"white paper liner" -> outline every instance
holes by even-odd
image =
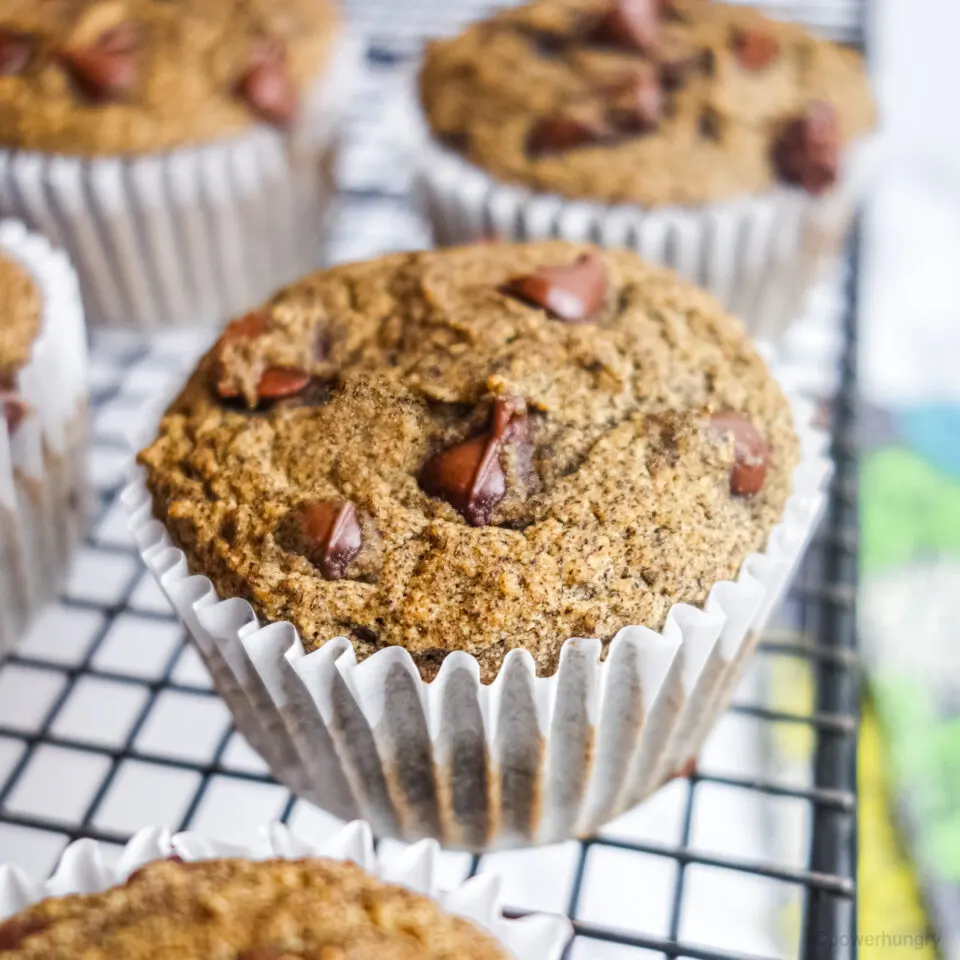
[[[271,824],[262,843],[247,848],[210,840],[192,832],[172,836],[162,828],[144,828],[132,838],[112,865],[105,862],[99,845],[92,840],[80,840],[67,847],[53,876],[43,883],[31,883],[17,866],[0,864],[0,921],[46,898],[95,893],[124,882],[130,874],[151,861],[176,855],[188,862],[224,857],[249,859],[322,857],[352,861],[380,878],[437,900],[447,912],[462,917],[487,931],[518,960],[558,960],[573,931],[567,918],[536,913],[514,921],[502,916],[499,893],[500,879],[494,874],[478,874],[450,892],[440,890],[437,877],[437,844],[425,840],[388,859],[376,855],[369,825],[355,821],[324,842],[314,843],[301,839],[279,823]]]
[[[635,205],[573,200],[501,182],[431,138],[422,115],[416,114],[409,124],[416,132],[417,188],[439,245],[455,245],[495,238],[505,241],[529,241],[556,238],[631,249],[645,260],[671,267],[688,280],[712,292],[731,313],[740,318],[753,337],[777,343],[791,322],[802,314],[807,294],[837,266],[843,241],[876,162],[875,138],[865,137],[846,153],[838,185],[823,197],[814,197],[801,190],[782,186],[764,194],[690,208],[674,207],[644,209]]]
[[[697,754],[716,717],[724,710],[767,618],[781,596],[819,518],[832,465],[824,455],[828,437],[808,427],[813,418],[808,403],[792,401],[802,452],[782,521],[771,532],[765,550],[746,557],[737,579],[714,585],[703,608],[675,604],[662,631],[628,625],[616,635],[603,662],[599,640],[574,638],[565,642],[556,675],[537,678],[532,656],[525,650],[511,650],[494,682],[482,686],[477,659],[460,650],[447,656],[435,681],[425,684],[407,650],[389,646],[358,664],[350,640],[337,637],[308,655],[289,621],[261,626],[248,602],[219,598],[208,578],[190,575],[187,559],[154,516],[142,475],[122,494],[141,556],[185,624],[241,732],[289,788],[343,819],[365,819],[378,835],[410,840],[431,836],[449,847],[478,851],[560,841],[589,834],[648,795]]]
[[[15,390],[30,406],[30,413],[11,437],[5,419],[0,414],[0,655],[9,651],[35,609],[55,594],[72,549],[83,528],[86,494],[85,462],[86,340],[78,280],[65,255],[42,237],[28,232],[20,222],[0,221],[0,252],[26,269],[38,287],[41,303],[40,329],[27,364],[17,373]]]
[[[339,128],[357,67],[358,45],[342,38],[333,63],[305,101],[298,129],[288,136],[262,123],[239,136],[204,145],[134,158],[86,158],[0,149],[0,214],[18,217],[68,251],[77,270],[90,324],[148,330],[164,327],[215,323],[256,306],[278,289],[322,265],[322,240],[336,190],[333,180]]]

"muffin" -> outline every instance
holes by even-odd
[[[139,327],[216,321],[256,303],[278,286],[317,266],[335,141],[336,113],[343,96],[345,50],[335,10],[327,0],[192,0],[188,5],[157,0],[2,0],[0,7],[0,133],[5,179],[0,211],[18,216],[65,248],[77,265],[88,314],[94,323]]]
[[[21,224],[5,220],[0,227],[0,524],[0,655],[9,651],[38,607],[55,593],[82,528],[85,510],[84,443],[85,435],[85,341],[82,310],[76,278],[62,253],[53,251],[43,238],[27,233]]]
[[[101,893],[47,899],[0,925],[0,949],[12,960],[68,958],[83,955],[117,958],[209,958],[213,949],[226,956],[262,960],[296,957],[324,960],[341,957],[399,960],[455,958],[466,960],[508,960],[508,955],[493,939],[463,920],[446,915],[433,901],[372,877],[355,864],[316,859],[298,861],[223,859],[188,864],[163,860],[142,867],[123,885]]]
[[[9,959],[86,957],[137,958],[242,958],[246,960],[312,960],[434,958],[487,960],[557,960],[569,933],[569,923],[560,918],[539,917],[520,922],[503,920],[489,878],[472,880],[450,894],[438,895],[434,875],[435,848],[428,843],[407,851],[404,859],[381,865],[374,854],[367,825],[352,824],[317,851],[275,825],[270,828],[270,846],[275,858],[264,860],[262,851],[235,849],[229,857],[218,856],[217,845],[191,834],[180,834],[170,842],[157,830],[144,830],[121,852],[117,867],[106,867],[96,846],[85,840],[68,849],[54,878],[34,891],[10,868],[0,867],[0,878],[18,881],[0,888],[0,946],[0,954]],[[378,878],[385,871],[394,882]]]
[[[710,296],[626,252],[551,241],[527,245],[488,245],[387,257],[314,274],[228,326],[161,421],[157,439],[140,454],[150,503],[133,522],[147,560],[187,622],[236,715],[263,721],[252,736],[281,776],[295,768],[298,788],[345,816],[363,803],[368,762],[388,780],[444,777],[420,709],[424,689],[434,690],[439,710],[497,695],[509,711],[508,687],[522,700],[538,685],[582,699],[581,684],[598,682],[597,659],[635,658],[623,677],[642,668],[635,643],[673,652],[673,629],[698,607],[714,610],[716,585],[735,579],[751,556],[769,547],[786,511],[800,448],[789,405],[742,329]],[[478,849],[515,830],[529,838],[542,814],[525,803],[508,811],[515,782],[489,791],[504,773],[488,770],[479,706],[453,718],[453,726],[475,723],[476,756],[459,741],[450,772],[458,783],[437,785],[435,803],[379,817],[382,832],[432,836]],[[305,761],[292,739],[284,759],[278,756],[276,715],[298,694],[284,658],[293,634],[265,629],[268,654],[246,628],[252,618],[235,605],[229,629],[199,598],[197,581],[183,591],[170,580],[188,572],[206,577],[217,597],[246,600],[264,623],[293,625],[312,706],[303,698],[286,720],[313,755]],[[356,663],[356,680],[348,684],[362,715],[378,730],[369,740],[355,733],[331,682]],[[518,709],[500,724],[537,724],[537,713]],[[696,676],[688,652],[677,660],[675,681]],[[529,755],[514,762],[538,767],[542,755],[523,739]],[[721,616],[705,650],[720,652]],[[341,758],[342,782],[328,772],[334,756]],[[408,718],[385,724],[394,709]]]
[[[457,37],[429,44],[420,76],[420,97],[428,131],[422,152],[421,181],[437,238],[446,244],[486,236],[528,240],[554,236],[630,247],[649,259],[668,264],[720,297],[758,335],[775,338],[803,298],[797,298],[835,257],[862,178],[862,142],[875,120],[860,55],[811,35],[797,24],[773,22],[751,8],[690,0],[539,0],[472,25]]]

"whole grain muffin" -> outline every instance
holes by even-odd
[[[635,203],[647,207],[698,203],[763,192],[778,179],[820,194],[836,181],[841,148],[873,127],[874,111],[859,54],[816,38],[798,25],[773,22],[750,8],[696,0],[539,0],[524,7],[502,11],[453,38],[430,44],[419,81],[423,105],[434,136],[498,179],[573,198]]]
[[[435,902],[398,886],[385,884],[351,863],[321,859],[260,861],[228,859],[189,863],[158,861],[140,869],[124,884],[101,893],[45,900],[0,924],[0,952],[6,960],[61,960],[109,958],[113,960],[212,960],[415,960],[507,960],[507,954],[488,936],[468,922],[444,913]]]
[[[335,39],[337,16],[328,0],[194,0],[172,3],[167,0],[0,0],[0,144],[32,150],[89,156],[145,154],[218,139],[244,130],[259,120],[286,127],[294,121],[301,92],[322,73]]]
[[[140,455],[156,512],[196,573],[208,575],[222,598],[245,597],[266,620],[292,620],[309,650],[340,634],[351,639],[361,659],[390,644],[407,648],[427,679],[453,649],[476,655],[484,681],[492,680],[510,649],[530,650],[542,675],[555,671],[563,641],[593,635],[607,641],[628,624],[660,628],[675,602],[703,603],[713,583],[734,577],[746,556],[762,547],[783,512],[798,451],[788,404],[739,324],[708,295],[624,251],[606,251],[555,241],[524,245],[485,245],[386,257],[314,274],[228,327],[161,422],[157,439]]]

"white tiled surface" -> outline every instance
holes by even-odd
[[[47,874],[69,835],[90,833],[116,843],[148,823],[196,829],[221,839],[242,842],[254,839],[265,822],[283,816],[306,837],[326,836],[338,827],[336,820],[272,783],[259,758],[230,727],[226,709],[210,692],[209,679],[196,653],[188,647],[161,593],[134,556],[116,495],[130,464],[127,441],[141,430],[144,411],[156,409],[155,396],[178,382],[204,345],[203,339],[178,334],[161,337],[149,351],[130,337],[100,337],[90,368],[96,406],[90,474],[101,501],[89,541],[79,553],[62,600],[39,617],[14,660],[0,663],[0,861],[13,860],[37,877]],[[505,899],[514,908],[570,911],[588,926],[623,931],[640,941],[669,934],[681,885],[676,849],[689,849],[706,858],[721,856],[801,868],[799,857],[773,858],[765,842],[780,817],[809,830],[809,804],[804,800],[775,798],[712,781],[717,778],[749,779],[763,774],[764,721],[735,712],[722,720],[705,750],[692,810],[688,810],[690,783],[678,780],[604,829],[602,839],[585,847],[577,841],[532,851],[496,853],[475,861],[466,853],[444,852],[440,867],[451,886],[473,869],[502,873]],[[791,954],[778,937],[778,913],[800,897],[800,886],[694,862],[683,873],[680,934],[713,949],[737,949],[770,958]],[[339,237],[333,256],[342,259],[389,247],[421,245],[426,235],[399,200],[390,214],[361,198],[352,211],[351,229]],[[828,298],[794,335],[796,381],[819,393],[835,382],[836,300]],[[576,960],[652,960],[659,952],[578,938],[570,954]],[[347,164],[356,183],[383,168],[383,149],[369,143],[350,156],[365,157],[363,164]],[[758,699],[755,677],[739,697],[744,702]],[[58,741],[88,745],[84,751]]]

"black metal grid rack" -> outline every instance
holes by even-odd
[[[199,828],[247,803],[254,813],[299,825],[314,816],[273,781],[237,736],[188,648],[172,614],[153,590],[126,534],[117,499],[128,454],[125,436],[153,388],[179,376],[198,346],[173,337],[148,344],[132,338],[98,337],[93,356],[93,478],[99,506],[77,567],[58,605],[46,615],[18,654],[0,662],[0,859],[29,848],[36,861],[50,863],[66,842],[83,836],[122,845],[162,796],[164,819],[174,829]],[[569,852],[570,881],[560,904],[574,920],[576,936],[568,955],[584,959],[609,944],[620,949],[602,956],[756,960],[757,954],[699,942],[684,936],[691,870],[703,867],[776,881],[799,894],[800,915],[781,952],[810,960],[856,955],[856,797],[857,671],[854,632],[857,539],[856,470],[852,433],[856,403],[856,328],[858,243],[854,239],[842,312],[843,339],[839,390],[829,405],[836,473],[826,518],[788,603],[792,630],[772,633],[761,645],[760,666],[787,661],[813,682],[812,702],[796,710],[761,702],[736,702],[731,713],[754,721],[758,730],[800,728],[809,732],[812,747],[805,779],[785,778],[759,770],[741,773],[703,768],[675,788],[683,790],[678,833],[668,838],[625,838],[615,832],[579,842]],[[368,39],[366,80],[344,175],[344,206],[333,250],[341,258],[385,248],[422,245],[427,237],[409,205],[408,182],[396,173],[389,144],[371,147],[378,124],[373,114],[404,69],[422,33],[430,30],[439,5],[422,2],[400,11],[388,0],[352,0],[352,13]],[[809,809],[809,846],[799,859],[703,850],[690,841],[697,807],[705,790],[718,787],[801,803]],[[584,908],[597,852],[674,863],[665,922],[655,931],[602,920]],[[861,3],[789,4],[791,16],[801,7],[855,42],[862,42],[864,21]],[[158,732],[159,715],[175,716],[172,729],[187,749],[172,749]],[[114,712],[91,723],[84,706],[92,700],[109,701]],[[482,859],[462,857],[455,870],[461,875],[485,868]],[[150,637],[149,663],[143,663],[144,647],[132,648],[131,637]],[[116,800],[121,792],[141,798],[137,812]],[[243,799],[223,799],[232,787],[244,789]]]

